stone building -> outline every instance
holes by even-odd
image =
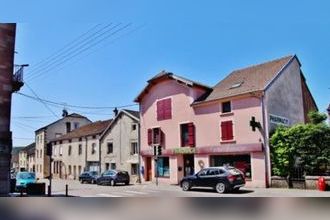
[[[62,136],[66,134],[87,124],[90,124],[91,122],[89,119],[79,114],[74,113],[72,114],[64,114],[62,118],[54,122],[35,131],[35,169],[37,178],[45,178],[49,176],[50,163],[50,159],[47,155],[46,148],[47,150],[47,145],[50,141],[54,139]]]

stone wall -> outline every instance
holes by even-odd
[[[319,176],[306,176],[304,182],[297,182],[293,181],[293,188],[303,189],[316,190],[318,189],[317,183],[318,183]],[[285,179],[287,178],[274,176],[272,177],[271,186],[273,188],[289,188],[289,185],[287,180]],[[327,190],[330,190],[330,176],[326,177],[325,176],[327,186]]]

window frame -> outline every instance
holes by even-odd
[[[232,102],[230,99],[229,101],[225,101],[221,103],[221,113],[223,114],[227,114],[232,113]],[[229,102],[230,111],[224,111],[225,108],[224,107],[225,104],[228,104]]]

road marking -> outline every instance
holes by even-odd
[[[97,194],[96,197],[122,197],[118,195],[108,194]]]
[[[124,191],[130,193],[143,195],[147,195],[148,193],[136,191],[132,191],[126,190],[128,191]]]

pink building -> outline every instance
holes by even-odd
[[[153,146],[162,146],[162,155],[158,160],[158,167],[159,181],[171,184],[178,184],[182,177],[197,172],[204,167],[217,166],[228,164],[236,167],[244,172],[246,177],[248,186],[259,187],[267,187],[270,180],[271,171],[268,139],[271,131],[279,124],[288,126],[297,123],[304,123],[307,119],[306,113],[312,109],[318,109],[309,91],[300,67],[300,63],[296,56],[288,56],[280,59],[234,71],[216,85],[212,87],[178,76],[172,73],[163,71],[148,81],[148,84],[138,96],[135,101],[140,104],[141,146],[142,165],[144,169],[144,181],[155,181],[155,162],[153,158]],[[252,117],[261,124],[261,129],[252,130],[250,123]]]

